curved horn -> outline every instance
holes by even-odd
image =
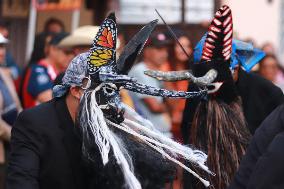
[[[149,95],[154,96],[158,96],[170,98],[192,98],[205,96],[207,94],[207,90],[202,90],[194,92],[176,91],[168,90],[154,87],[150,86],[135,82],[133,83],[128,82],[123,85],[123,89],[124,88],[133,92],[137,92],[137,93]]]
[[[163,81],[175,81],[186,80],[190,79],[190,76],[188,75],[192,75],[187,70],[181,71],[171,71],[167,72],[152,70],[147,70],[143,73],[158,80]]]
[[[217,71],[214,69],[210,69],[204,76],[200,77],[196,77],[191,74],[188,70],[182,71],[174,71],[166,72],[150,70],[144,71],[144,75],[145,74],[158,80],[163,81],[173,81],[188,80],[195,84],[199,85],[200,86],[204,86],[208,85],[214,81],[216,79],[217,75]]]
[[[119,75],[112,73],[99,73],[99,78],[101,82],[119,83],[134,82],[138,81],[134,78],[126,75]]]

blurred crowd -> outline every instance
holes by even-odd
[[[3,21],[0,22],[0,107],[1,111],[0,126],[0,136],[1,140],[0,147],[0,184],[3,183],[5,167],[9,156],[9,141],[11,133],[11,128],[19,112],[24,109],[32,107],[52,99],[52,87],[56,84],[60,83],[65,70],[68,66],[70,60],[80,53],[89,50],[95,35],[98,30],[97,26],[82,26],[70,34],[65,31],[64,23],[58,19],[51,18],[46,23],[43,31],[36,35],[33,52],[29,62],[25,67],[20,66],[14,61],[13,57],[7,48],[9,42],[9,33],[7,23]],[[172,37],[168,31],[163,32],[154,32],[147,42],[140,59],[128,74],[136,77],[138,81],[156,87],[182,91],[188,90],[188,81],[170,82],[161,82],[144,75],[144,70],[180,71],[188,69],[189,63],[189,58]],[[181,125],[183,112],[185,105],[185,99],[172,100],[159,97],[152,97],[144,95],[122,91],[121,95],[124,102],[136,109],[141,115],[154,123],[159,131],[177,140],[182,143]],[[254,69],[255,72],[284,90],[284,69],[277,58],[275,47],[271,43],[267,43],[262,46],[262,50],[266,52],[266,56]],[[190,40],[193,36],[178,29],[174,28],[174,32],[187,54],[190,55],[193,51],[193,45]],[[118,56],[126,42],[126,39],[123,31],[119,31],[118,51]]]

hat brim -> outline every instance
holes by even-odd
[[[81,46],[91,46],[93,41],[93,39],[89,37],[83,36],[79,36],[72,35],[68,36],[61,41],[58,45],[58,47],[64,48],[68,47]]]

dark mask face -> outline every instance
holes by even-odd
[[[96,93],[96,99],[98,104],[100,108],[104,114],[104,117],[115,123],[120,123],[124,121],[124,111],[125,111],[121,104],[121,100],[118,87],[117,85],[110,83],[104,83],[96,86],[98,87],[95,88],[93,87],[92,86],[90,90],[98,90]]]
[[[216,70],[218,74],[216,78],[212,83],[212,87],[215,87],[215,89],[211,89],[208,85],[209,90],[214,92],[210,94],[210,95],[215,97],[221,99],[226,102],[229,103],[235,99],[238,95],[233,78],[232,73],[229,66],[230,65],[228,61],[226,62],[217,59],[217,60],[210,61],[193,64],[191,66],[192,71],[193,69],[193,74],[198,77],[200,77],[207,73],[210,69],[214,69]]]

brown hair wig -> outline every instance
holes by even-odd
[[[243,113],[241,105],[241,98],[237,98],[229,104],[219,99],[209,97],[209,100],[205,101],[201,101],[197,107],[194,117],[191,130],[191,141],[193,145],[200,149],[205,151],[208,155],[207,165],[216,175],[214,176],[210,176],[209,180],[214,188],[222,189],[228,186],[238,167],[242,156],[244,155],[250,136]],[[198,188],[202,188],[204,186],[199,185]]]

